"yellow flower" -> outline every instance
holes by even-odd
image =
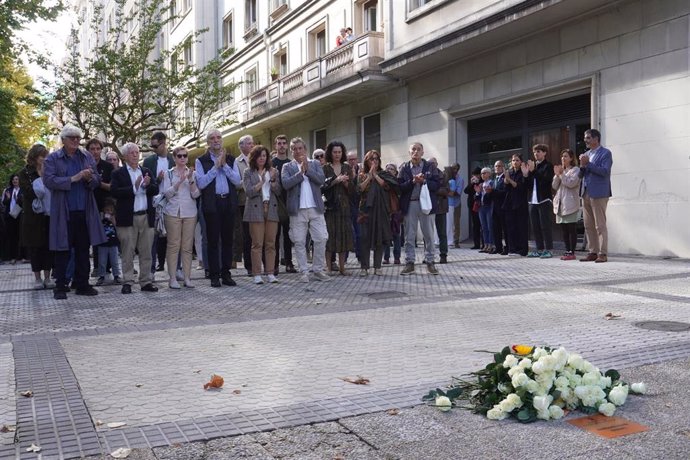
[[[512,348],[513,352],[519,355],[527,355],[531,353],[535,347],[531,346],[518,344],[520,345],[513,345]]]

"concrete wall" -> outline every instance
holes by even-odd
[[[690,157],[686,151],[690,141],[690,80],[688,47],[690,2],[673,0],[661,1],[646,0],[617,3],[601,14],[590,15],[441,70],[408,83],[408,139],[421,139],[427,151],[442,152],[455,144],[456,121],[451,115],[474,110],[478,113],[501,105],[539,99],[543,93],[589,79],[593,80],[594,106],[593,119],[602,132],[602,143],[612,150],[614,158],[612,178],[613,196],[609,203],[608,220],[611,252],[690,257]],[[465,142],[440,163],[445,163],[467,154]],[[389,139],[390,145],[400,145],[403,139]]]

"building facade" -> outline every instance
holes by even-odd
[[[210,29],[190,52],[190,59],[201,65],[227,46],[235,50],[225,64],[221,82],[242,82],[231,104],[238,122],[224,130],[225,145],[235,153],[238,138],[247,132],[266,145],[278,134],[303,137],[312,151],[337,138],[361,156],[372,147],[382,152],[383,162],[403,162],[411,141],[422,141],[427,156],[435,155],[442,166],[457,161],[465,174],[475,166],[492,165],[496,159],[506,159],[515,151],[529,157],[533,143],[547,143],[554,161],[563,147],[584,152],[583,131],[592,126],[602,131],[602,144],[612,150],[614,160],[608,218],[610,252],[619,253],[690,257],[690,192],[689,167],[690,115],[689,28],[690,2],[680,0],[350,0],[174,0],[183,15],[163,39],[165,47],[204,27]],[[354,39],[342,46],[335,45],[342,27],[353,27]]]

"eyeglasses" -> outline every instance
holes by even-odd
[[[188,154],[177,154],[176,157],[181,159],[182,158],[187,158],[188,156]]]
[[[74,141],[78,141],[82,139],[81,138],[80,136],[65,136],[66,138]]]
[[[324,155],[315,155],[314,157],[315,159],[319,159],[324,158]]]

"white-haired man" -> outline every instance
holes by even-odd
[[[233,268],[237,262],[244,261],[244,266],[248,275],[252,275],[251,254],[251,236],[249,230],[249,222],[243,222],[246,199],[244,188],[242,183],[237,187],[238,197],[238,211],[235,216],[234,229],[233,258]],[[241,178],[244,178],[244,172],[249,166],[249,155],[254,146],[254,141],[252,135],[244,135],[239,139],[238,146],[241,153],[235,160]]]
[[[77,295],[97,295],[98,291],[88,284],[90,263],[89,258],[89,245],[96,246],[106,241],[93,191],[100,186],[100,180],[93,157],[80,148],[80,141],[83,135],[80,129],[67,124],[62,130],[60,136],[63,144],[62,148],[52,153],[46,158],[43,168],[43,183],[52,192],[49,243],[50,250],[55,252],[54,266],[57,280],[53,298],[57,300],[66,299],[69,289],[66,271],[70,256],[70,250],[74,250],[75,271],[73,282]]]
[[[325,253],[325,247],[328,235],[324,214],[325,210],[320,188],[325,183],[325,176],[319,160],[308,160],[306,146],[302,139],[298,137],[292,139],[290,143],[293,160],[283,166],[281,176],[283,186],[287,193],[287,210],[290,217],[290,237],[295,247],[302,282],[309,282],[309,268],[307,264],[306,245],[307,231],[311,234],[314,247],[312,268],[314,276],[318,281],[330,281],[328,275],[324,273]]]
[[[123,278],[122,294],[131,294],[131,287],[134,282],[134,267],[133,262],[136,249],[139,255],[139,270],[138,281],[142,292],[155,292],[159,289],[153,285],[153,275],[150,269],[152,261],[152,246],[154,238],[155,209],[152,203],[152,198],[159,192],[159,186],[154,172],[143,166],[139,166],[140,152],[139,147],[135,144],[130,142],[121,147],[121,152],[124,162],[123,166],[112,173],[111,188],[111,194],[117,201],[115,218],[117,233],[121,247]]]
[[[233,248],[234,221],[237,214],[238,200],[236,186],[242,182],[234,157],[226,152],[222,143],[222,136],[219,130],[213,128],[206,136],[208,148],[206,152],[196,160],[195,166],[197,186],[201,191],[201,207],[205,221],[208,249],[206,262],[210,273],[211,287],[220,287],[221,283],[228,286],[237,286],[231,275]],[[219,244],[221,245],[219,258]]]

